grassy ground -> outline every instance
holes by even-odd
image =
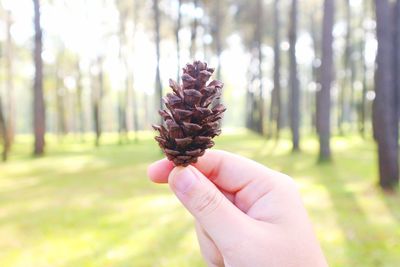
[[[166,187],[149,183],[145,174],[147,164],[161,157],[159,150],[149,136],[143,136],[138,144],[114,145],[115,141],[112,137],[107,138],[108,143],[96,150],[89,144],[73,144],[69,139],[62,142],[53,139],[49,144],[48,156],[40,159],[32,159],[26,156],[30,145],[27,139],[20,137],[10,163],[0,166],[0,266],[42,267],[49,266],[203,266],[199,252],[190,216],[186,213]],[[218,138],[218,148],[242,154],[293,176],[298,183],[326,255],[332,266],[400,266],[400,194],[385,194],[376,188],[376,172],[374,148],[372,142],[365,142],[358,138],[334,138],[333,143],[335,157],[333,164],[316,165],[316,155],[317,143],[311,138],[303,141],[303,152],[294,155],[290,153],[290,143],[284,140],[275,145],[245,131]]]

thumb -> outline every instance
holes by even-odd
[[[186,167],[177,167],[173,169],[169,176],[169,185],[178,198],[186,208],[196,219],[218,246],[225,246],[237,242],[249,221],[243,212],[236,207],[219,191],[215,185],[193,166]]]

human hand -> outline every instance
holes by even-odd
[[[176,167],[169,161],[165,159],[154,163],[148,168],[148,175],[153,182],[160,183],[169,183],[172,190],[185,207],[194,217],[196,221],[196,231],[203,256],[209,266],[247,266],[251,267],[264,266],[276,266],[280,267],[293,266],[315,267],[328,266],[315,235],[295,183],[291,178],[248,159],[226,152],[214,150],[209,150],[194,166],[182,167]]]

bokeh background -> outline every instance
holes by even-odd
[[[292,176],[297,182],[330,266],[400,266],[400,208],[398,154],[400,99],[400,0],[217,0],[0,0],[0,150],[3,161],[0,165],[0,266],[205,266],[200,255],[191,218],[165,185],[152,185],[145,176],[148,163],[163,157],[154,139],[151,124],[159,121],[160,97],[168,92],[168,78],[178,79],[182,67],[195,59],[204,60],[217,69],[213,77],[225,83],[222,100],[228,109],[222,124],[223,132],[216,140],[216,147],[248,157]]]

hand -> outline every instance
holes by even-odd
[[[254,267],[261,266],[276,267],[297,266],[311,267],[328,266],[315,235],[295,183],[291,178],[248,159],[222,151],[210,150],[193,166],[183,167],[174,167],[172,163],[165,159],[154,163],[148,168],[148,174],[151,180],[157,183],[169,183],[172,190],[190,213],[196,218],[196,230],[203,257],[209,266],[245,266]]]

